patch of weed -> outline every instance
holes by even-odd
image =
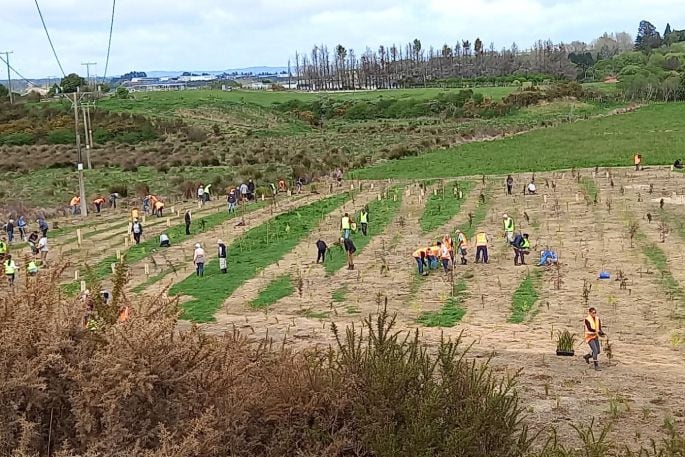
[[[443,226],[459,212],[464,201],[473,187],[472,181],[454,181],[438,187],[437,193],[431,193],[426,202],[423,215],[420,219],[420,226],[423,233],[431,232]],[[462,198],[460,199],[458,194],[457,187],[462,193]]]
[[[425,312],[417,319],[417,323],[423,324],[428,327],[452,327],[461,321],[466,312],[461,306],[467,293],[467,283],[462,279],[455,286],[455,294],[447,299],[439,311],[429,312]]]
[[[539,297],[538,290],[540,280],[542,276],[542,270],[537,269],[527,274],[514,293],[512,299],[512,313],[509,318],[509,322],[514,323],[521,323],[525,321]]]
[[[289,275],[283,275],[271,281],[267,286],[267,287],[261,290],[256,298],[250,301],[250,307],[253,309],[263,309],[269,307],[283,298],[289,296],[294,293],[295,290],[292,279]]]

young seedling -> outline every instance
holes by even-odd
[[[587,308],[589,304],[590,294],[591,294],[592,284],[587,281],[588,280],[583,280],[583,284],[582,299],[584,306]]]
[[[630,247],[633,248],[633,241],[637,234],[639,230],[639,225],[637,221],[632,221],[628,228],[630,243]]]
[[[667,234],[669,233],[669,227],[665,222],[661,221],[658,226],[660,237],[662,243],[665,243]]]
[[[646,216],[646,217],[648,221],[649,224],[650,222],[650,225],[652,221],[652,217],[651,213],[647,213]]]

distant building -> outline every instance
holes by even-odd
[[[29,84],[29,85],[26,89],[23,95],[29,95],[32,93],[36,93],[40,95],[42,97],[47,96],[49,89],[41,87],[36,86]]]

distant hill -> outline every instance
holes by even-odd
[[[204,70],[203,71],[197,70],[164,71],[146,71],[147,77],[171,77],[180,76],[184,71],[188,71],[194,74],[200,74],[205,73],[213,75],[217,75],[225,73],[230,74],[235,73],[245,75],[250,73],[256,75],[264,73],[275,74],[283,72],[287,72],[287,67],[279,67],[259,66],[257,67],[252,67],[221,70],[218,71],[214,70],[210,71]]]

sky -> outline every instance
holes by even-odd
[[[661,33],[669,21],[674,29],[685,29],[685,7],[682,0],[580,0],[348,0],[341,1],[316,0],[117,0],[108,75],[118,75],[129,71],[216,70],[254,66],[286,66],[289,58],[294,60],[295,51],[309,52],[314,44],[325,44],[332,48],[339,43],[361,55],[367,47],[375,49],[380,45],[404,44],[418,37],[426,50],[431,45],[439,49],[445,42],[453,47],[458,40],[480,37],[487,47],[492,41],[498,50],[515,42],[523,50],[539,39],[550,39],[555,42],[590,41],[605,32],[628,32],[634,35],[641,19],[650,20]],[[112,4],[112,0],[38,0],[58,56],[66,73],[76,72],[85,76],[84,62],[98,62],[90,71],[100,76],[104,73]],[[0,0],[0,51],[15,51],[10,57],[12,65],[27,78],[60,76],[61,72],[51,50],[34,2],[30,0]]]

